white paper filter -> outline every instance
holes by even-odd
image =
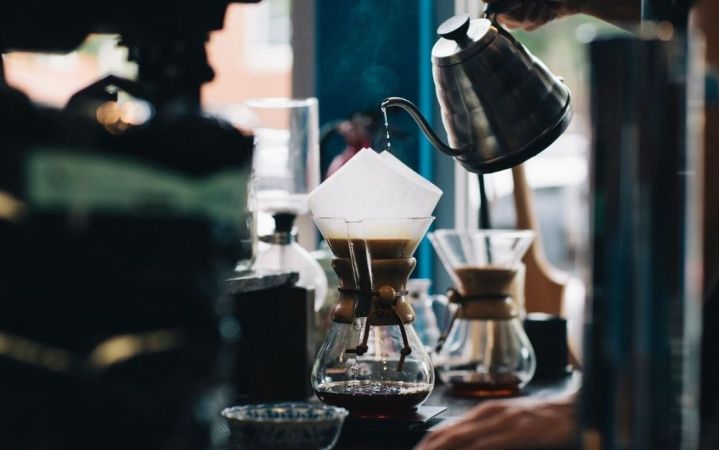
[[[333,175],[314,190],[309,196],[309,207],[313,217],[335,217],[350,220],[359,220],[371,218],[406,218],[431,216],[442,194],[441,190],[425,179],[388,152],[377,154],[373,149],[363,149]]]

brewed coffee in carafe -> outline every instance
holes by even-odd
[[[429,236],[444,265],[455,283],[455,288],[449,291],[449,300],[456,308],[452,322],[441,338],[436,362],[441,380],[451,386],[455,394],[478,397],[498,397],[516,395],[532,379],[536,364],[534,352],[520,321],[521,302],[515,301],[515,296],[524,289],[521,259],[531,243],[532,231],[478,230],[461,231],[455,230],[439,230]]]

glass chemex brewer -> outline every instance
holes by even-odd
[[[429,357],[412,324],[415,314],[407,297],[406,283],[417,262],[412,256],[434,218],[386,218],[351,221],[335,218],[314,218],[334,254],[333,267],[340,280],[340,300],[332,312],[332,327],[317,356],[312,374],[312,385],[317,395],[323,402],[344,407],[353,412],[376,413],[411,411],[423,402],[433,390],[434,371]]]
[[[524,267],[521,260],[533,240],[533,231],[491,230],[437,230],[428,236],[456,286],[448,291],[448,299],[455,309],[452,320],[440,339],[435,363],[441,380],[450,386],[456,395],[478,397],[504,397],[518,394],[534,375],[536,364],[535,354],[521,323],[524,306]]]
[[[332,265],[340,280],[340,298],[331,315],[332,326],[316,358],[311,377],[313,389],[322,402],[347,408],[354,415],[366,417],[381,417],[413,412],[432,392],[434,381],[434,371],[430,357],[413,327],[415,314],[408,298],[407,281],[417,262],[413,254],[434,219],[430,216],[442,192],[385,151],[382,155],[366,149],[361,151],[310,195],[310,208],[315,222],[334,254]]]

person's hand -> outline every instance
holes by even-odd
[[[491,9],[497,10],[497,19],[501,24],[510,29],[522,28],[531,31],[558,17],[576,13],[578,9],[574,4],[577,0],[485,0]]]
[[[576,394],[570,394],[552,399],[537,399],[523,398],[508,400],[487,401],[476,407],[455,423],[427,435],[414,450],[491,450],[531,448],[555,448],[571,444],[576,429],[575,408]]]

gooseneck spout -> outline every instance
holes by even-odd
[[[406,111],[414,120],[434,147],[446,154],[454,157],[462,155],[471,149],[466,145],[458,149],[454,149],[442,142],[432,129],[417,107],[411,102],[403,98],[397,97],[389,97],[382,102],[381,107],[383,111],[390,107],[398,107]]]

